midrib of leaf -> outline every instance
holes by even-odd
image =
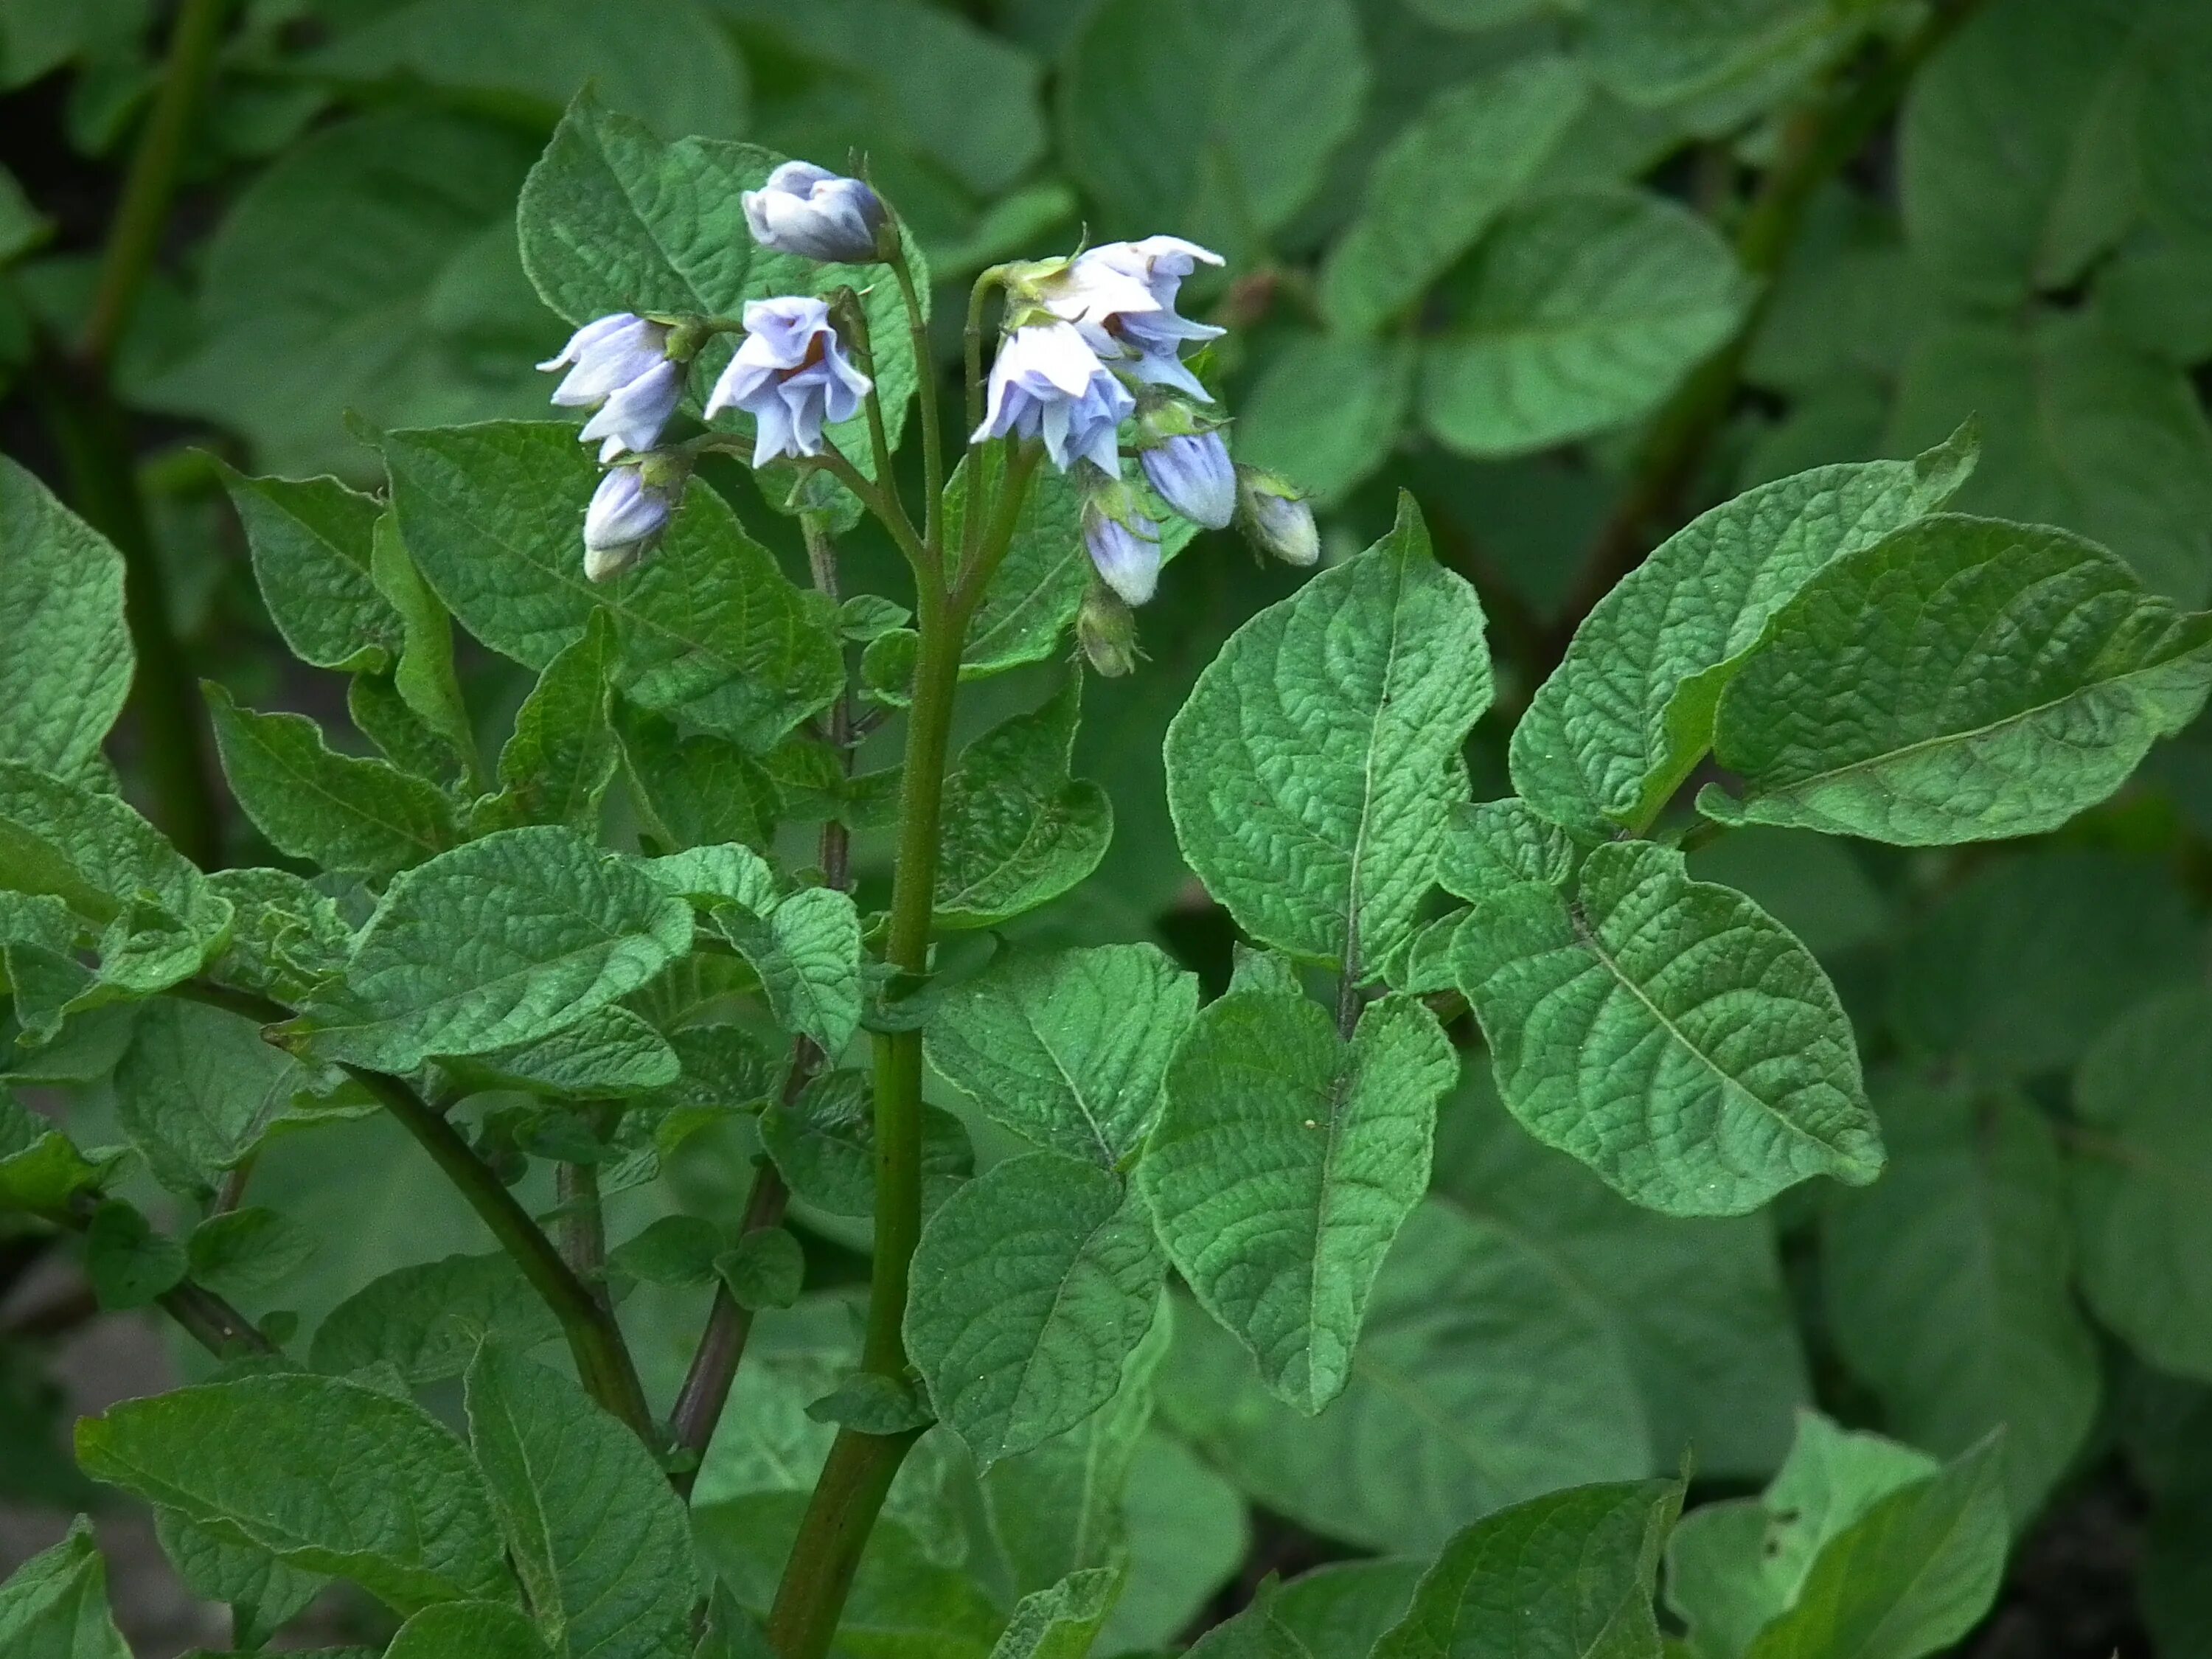
[[[1063,1304],[1075,1269],[1095,1239],[1121,1214],[1119,1204],[1086,1232],[1070,1261],[1067,1267],[1060,1273],[1043,1322],[1043,1328],[1049,1328]],[[1032,1344],[1021,1365],[1013,1401],[1017,1406],[1027,1396],[1030,1378],[1037,1360],[1037,1346]],[[1014,1410],[1010,1407],[1007,1418],[1012,1420]],[[1003,1444],[1003,1432],[999,1437]]]
[[[1832,1659],[1857,1659],[1870,1652],[1887,1651],[1881,1638],[1931,1571],[1933,1565],[1959,1532],[1969,1510],[1970,1503],[1961,1500],[1954,1508],[1953,1516],[1936,1546],[1924,1551],[1887,1609],[1869,1629],[1864,1640],[1848,1650],[1831,1650]],[[1937,1475],[1927,1477],[1929,1486],[1942,1478]]]
[[[1104,1162],[1110,1169],[1117,1156],[1079,1084],[1025,1004],[1019,1010],[1019,1018],[1048,1057],[1081,1113]]]
[[[1917,754],[1955,744],[1971,744],[2059,708],[2095,693],[2122,685],[2136,678],[2168,668],[2205,649],[2210,639],[2122,672],[2085,684],[2053,699],[1974,728],[1936,734],[1802,778],[1770,790],[1751,792],[1746,801],[1787,798],[1823,784]]]
[[[1510,1490],[1511,1486],[1488,1455],[1488,1443],[1467,1434],[1455,1418],[1439,1409],[1416,1384],[1396,1368],[1367,1352],[1354,1350],[1350,1369],[1368,1377],[1379,1389],[1401,1402],[1407,1412],[1428,1426],[1437,1438],[1455,1447],[1497,1489]]]
[[[1398,550],[1394,555],[1390,635],[1363,758],[1360,802],[1348,871],[1343,975],[1356,984],[1358,975],[1360,876],[1371,817],[1374,787],[1374,764],[1383,712],[1389,707],[1392,682],[1403,632],[1402,621],[1407,555]]]
[[[1676,1024],[1662,1012],[1603,947],[1577,900],[1570,900],[1567,907],[1577,938],[1614,981],[1629,993],[1675,1044],[1695,1058],[1726,1088],[1753,1102],[1797,1139],[1817,1146],[1831,1154],[1840,1156],[1838,1150],[1792,1121],[1788,1115],[1725,1070],[1715,1059],[1689,1039]]]
[[[254,734],[248,738],[268,761],[306,793],[348,814],[356,816],[388,830],[432,855],[446,849],[446,842],[427,839],[410,826],[382,816],[369,808],[344,799],[319,783],[312,775],[296,769],[280,757],[276,749]],[[342,762],[352,759],[325,749],[325,752]],[[252,734],[252,721],[243,723]]]
[[[713,313],[719,308],[701,289],[688,267],[679,262],[642,210],[642,206],[615,167],[595,126],[591,135],[592,155],[614,185],[616,191],[655,252],[670,271],[678,276],[702,313]]]

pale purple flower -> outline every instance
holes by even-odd
[[[753,237],[766,248],[827,263],[864,263],[876,258],[878,233],[886,219],[883,202],[864,181],[836,174],[805,161],[792,161],[777,167],[759,191],[743,192],[740,203]]]
[[[1152,486],[1170,507],[1192,521],[1210,530],[1227,527],[1235,514],[1237,493],[1235,470],[1224,443],[1218,431],[1173,435],[1139,453]]]
[[[1081,520],[1085,547],[1099,575],[1120,599],[1133,606],[1145,605],[1154,594],[1162,559],[1159,525],[1127,504],[1116,505],[1095,494],[1085,499]]]
[[[1171,386],[1202,400],[1212,400],[1201,385],[1181,362],[1180,353],[1187,344],[1218,338],[1224,330],[1182,317],[1175,308],[1182,282],[1201,263],[1219,266],[1223,257],[1183,239],[1158,234],[1138,241],[1105,244],[1079,254],[1066,270],[1042,284],[1046,308],[1080,328],[1085,339],[1102,357],[1117,363],[1139,381]]]
[[[1109,477],[1120,476],[1117,428],[1134,410],[1135,398],[1101,361],[1074,325],[1064,321],[1020,326],[1001,346],[990,372],[987,415],[970,441],[1000,436],[1041,437],[1054,464],[1064,472],[1078,459],[1087,459]]]
[[[672,502],[667,492],[646,483],[635,465],[619,465],[608,470],[597,488],[587,509],[584,529],[586,575],[592,581],[606,580],[638,563],[666,526],[672,513]]]
[[[600,460],[611,460],[624,452],[650,449],[680,399],[684,383],[684,368],[665,356],[668,327],[623,312],[599,319],[577,330],[557,356],[538,365],[541,371],[568,370],[550,397],[556,406],[598,409],[578,435],[585,441],[601,441]]]
[[[824,448],[823,425],[848,420],[859,412],[872,383],[851,363],[829,318],[827,303],[816,297],[788,296],[748,302],[744,312],[745,338],[713,388],[704,412],[710,418],[725,407],[750,413],[757,425],[753,464],[757,468],[779,457],[820,454]]]

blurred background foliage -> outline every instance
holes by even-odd
[[[946,368],[969,277],[994,259],[1169,230],[1230,256],[1200,307],[1237,325],[1217,356],[1243,457],[1278,465],[1316,492],[1333,552],[1370,540],[1405,485],[1489,609],[1503,693],[1473,757],[1504,793],[1504,734],[1583,612],[1656,539],[1711,501],[1816,463],[1915,453],[1976,416],[1983,459],[1959,506],[2085,532],[2185,605],[2212,594],[2212,3],[2186,0],[250,0],[216,5],[216,61],[155,263],[105,374],[128,438],[138,626],[174,641],[173,685],[210,673],[254,702],[340,717],[336,694],[283,665],[211,457],[253,471],[374,478],[359,430],[545,412],[542,358],[565,334],[526,282],[515,248],[515,193],[563,105],[583,85],[669,136],[741,137],[839,167],[860,157],[927,251]],[[1637,1212],[1512,1126],[1480,1073],[1446,1116],[1436,1193],[1388,1268],[1351,1390],[1319,1423],[1292,1423],[1205,1320],[1182,1320],[1127,1498],[1139,1569],[1105,1652],[1160,1644],[1241,1600],[1261,1575],[1357,1550],[1425,1554],[1471,1515],[1563,1483],[1673,1468],[1686,1443],[1711,1492],[1753,1490],[1777,1465],[1803,1403],[1954,1455],[2002,1421],[2021,1547],[2006,1602],[1974,1644],[1986,1652],[2212,1656],[2212,1031],[2203,915],[2212,891],[2212,738],[2164,747],[2127,793],[2045,842],[1913,854],[1750,830],[1696,860],[1757,896],[1819,951],[1857,1019],[1894,1162],[1873,1189],[1796,1191],[1768,1215],[1690,1223]],[[0,440],[101,515],[52,418],[175,14],[151,0],[0,0]],[[1154,937],[1225,978],[1230,932],[1188,883],[1161,799],[1160,732],[1230,628],[1293,581],[1210,537],[1179,558],[1143,619],[1149,664],[1132,679],[1093,684],[1079,761],[1117,800],[1117,839],[1101,876],[1024,929],[1073,939]],[[307,1322],[380,1270],[482,1246],[470,1219],[374,1121],[325,1131],[310,1159],[276,1146],[258,1177],[332,1242],[282,1292]],[[0,1240],[12,1291],[0,1359],[0,1497],[28,1506],[77,1503],[46,1364],[77,1333]],[[793,1316],[748,1365],[705,1492],[788,1485],[829,1340]],[[714,1212],[743,1188],[747,1147],[705,1146],[672,1171],[673,1202]],[[734,468],[713,479],[799,568],[794,536]],[[125,787],[162,805],[159,684]],[[985,1495],[1006,1571],[1019,1576],[1019,1479]],[[647,1350],[657,1395],[680,1372],[689,1306]],[[481,706],[513,708],[520,672],[474,653]],[[975,719],[1036,692],[1020,674],[976,690]],[[265,859],[234,812],[217,825],[217,855]],[[27,1090],[106,1063],[51,1053]],[[858,536],[849,556],[892,592],[890,558]],[[926,1457],[899,1501],[933,1503]]]

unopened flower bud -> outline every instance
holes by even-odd
[[[878,235],[888,217],[882,201],[867,184],[801,161],[787,161],[773,171],[761,190],[742,193],[741,204],[753,237],[765,248],[826,263],[863,263],[878,258]]]
[[[1077,635],[1080,647],[1093,670],[1104,678],[1119,678],[1133,672],[1140,654],[1136,643],[1136,625],[1133,611],[1120,597],[1102,584],[1093,583],[1088,589],[1077,617]]]
[[[617,465],[607,471],[597,487],[587,510],[584,528],[585,573],[592,582],[608,580],[641,562],[668,524],[679,481],[673,486],[647,479],[642,465]]]
[[[1235,514],[1238,494],[1236,471],[1218,431],[1170,435],[1139,450],[1140,459],[1152,487],[1170,508],[1203,527],[1218,530],[1228,526]]]
[[[1162,556],[1159,525],[1138,510],[1133,494],[1121,482],[1094,475],[1085,495],[1080,520],[1085,547],[1100,578],[1124,601],[1132,606],[1146,604],[1155,592]]]
[[[651,449],[682,398],[684,378],[684,364],[669,356],[669,326],[625,312],[599,319],[578,330],[556,357],[537,365],[542,371],[569,371],[550,397],[556,406],[597,409],[578,435],[583,441],[600,441],[600,459],[606,462],[624,453]]]
[[[1319,560],[1320,543],[1313,514],[1302,492],[1278,474],[1262,468],[1241,465],[1235,468],[1237,492],[1237,515],[1241,528],[1258,551],[1297,568],[1310,567]]]

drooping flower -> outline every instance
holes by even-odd
[[[1139,457],[1152,485],[1169,507],[1192,521],[1210,530],[1227,527],[1234,516],[1237,497],[1237,475],[1224,441],[1217,430],[1170,435],[1139,451]]]
[[[704,411],[708,419],[726,407],[750,413],[757,422],[756,468],[780,457],[822,454],[824,426],[854,417],[872,384],[850,361],[829,318],[828,304],[817,297],[789,296],[747,302],[743,315],[746,337],[713,387]]]
[[[673,505],[672,491],[647,481],[637,465],[617,465],[607,471],[595,490],[586,513],[584,529],[585,572],[588,580],[597,582],[609,580],[640,562],[669,522]]]
[[[1180,359],[1185,345],[1218,337],[1224,330],[1182,317],[1175,309],[1182,283],[1200,262],[1219,266],[1223,257],[1184,239],[1158,234],[1135,242],[1109,243],[1083,252],[1061,271],[1037,284],[1043,305],[1054,314],[1077,325],[1096,353],[1123,367],[1139,381],[1170,386],[1203,401],[1211,397]]]
[[[1247,537],[1261,552],[1297,568],[1310,567],[1319,560],[1320,543],[1313,513],[1302,491],[1279,475],[1264,468],[1239,465],[1236,468],[1238,520]]]
[[[765,248],[827,263],[861,263],[877,258],[878,235],[887,217],[883,203],[868,184],[803,161],[792,160],[774,169],[761,190],[742,193],[742,207],[753,237]]]
[[[568,371],[550,398],[556,406],[598,410],[578,434],[582,441],[600,441],[600,459],[606,462],[628,451],[641,452],[653,447],[683,395],[684,366],[667,356],[669,327],[624,312],[598,319],[579,329],[556,357],[537,365],[542,372]]]
[[[1041,437],[1054,464],[1064,472],[1078,459],[1086,459],[1109,477],[1120,477],[1117,428],[1134,410],[1135,400],[1070,323],[1049,322],[1019,326],[1002,344],[990,371],[986,417],[971,441],[1005,436]]]
[[[1080,520],[1085,547],[1102,580],[1131,607],[1146,604],[1154,594],[1162,559],[1161,526],[1138,509],[1133,492],[1115,479],[1095,479],[1085,491]]]

